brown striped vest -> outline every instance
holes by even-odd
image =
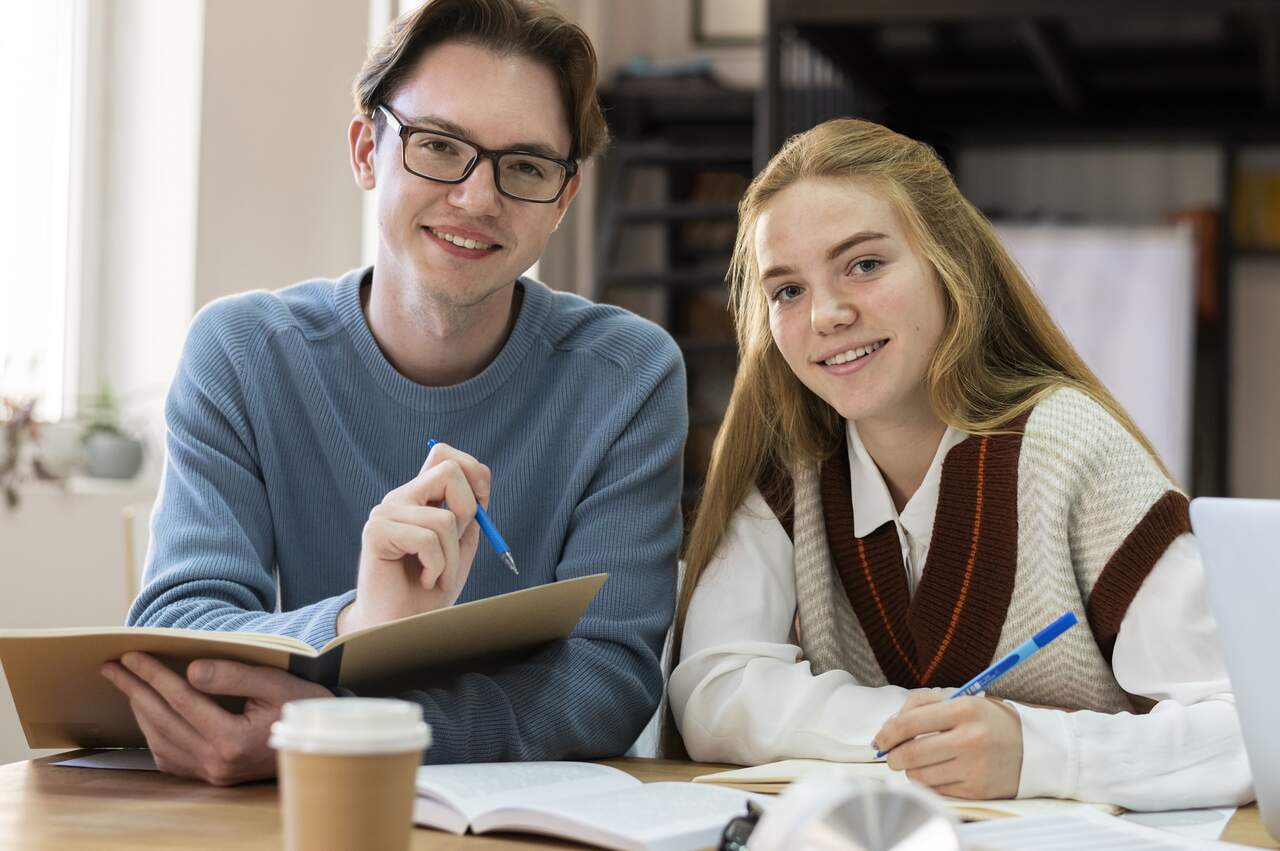
[[[1111,712],[1148,708],[1150,702],[1127,695],[1116,682],[1109,662],[1121,621],[1139,587],[1171,542],[1189,529],[1188,504],[1133,437],[1098,404],[1077,390],[1062,389],[1045,398],[1009,429],[1013,434],[972,436],[951,449],[944,460],[933,534],[924,570],[914,597],[910,596],[896,528],[890,521],[863,538],[855,537],[846,445],[821,465],[796,470],[782,496],[769,500],[794,541],[799,639],[815,674],[843,668],[865,685],[895,684],[905,687],[958,687],[1065,611],[1074,611],[1083,623],[993,685],[989,694],[1028,703]]]

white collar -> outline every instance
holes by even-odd
[[[855,536],[862,539],[887,522],[898,520],[912,532],[931,527],[936,510],[943,461],[951,448],[965,440],[969,435],[950,426],[945,431],[926,474],[917,491],[911,496],[900,517],[883,476],[864,446],[852,421],[845,421],[850,471]]]

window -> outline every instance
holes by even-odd
[[[77,0],[28,0],[0,5],[0,32],[12,34],[0,52],[0,103],[4,103],[12,119],[0,137],[0,395],[38,398],[37,416],[48,421],[62,417],[65,396],[74,390],[68,384],[67,303],[75,247],[71,241],[72,150],[74,133]]]

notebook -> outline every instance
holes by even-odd
[[[792,781],[815,773],[836,771],[847,777],[891,784],[911,784],[904,772],[894,771],[885,762],[841,763],[803,759],[792,759],[746,768],[703,775],[694,778],[693,783],[725,785],[739,790],[770,794],[780,794]],[[943,797],[949,807],[963,820],[974,821],[1046,814],[1084,806],[1109,815],[1119,814],[1123,808],[1110,804],[1043,798],[987,800],[981,801]]]
[[[126,697],[99,674],[102,665],[130,651],[148,652],[181,673],[196,658],[224,659],[280,668],[314,683],[376,693],[422,671],[440,671],[529,654],[551,641],[568,637],[607,576],[599,574],[536,586],[385,623],[339,636],[318,650],[299,640],[279,635],[163,628],[108,627],[0,630],[0,661],[30,748],[133,748],[147,745]],[[235,709],[235,701],[227,700],[228,708]]]
[[[502,831],[536,833],[621,851],[687,851],[715,846],[728,820],[746,813],[746,801],[755,797],[741,790],[679,782],[642,783],[623,771],[604,765],[576,762],[526,762],[423,766],[417,770],[414,823],[457,834]]]
[[[969,851],[1024,851],[1029,848],[1038,851],[1161,851],[1227,851],[1240,845],[1183,837],[1140,825],[1124,819],[1111,818],[1089,807],[1080,807],[1073,811],[1027,818],[962,825],[959,832]]]

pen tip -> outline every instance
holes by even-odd
[[[519,575],[519,572],[516,566],[515,561],[510,552],[503,552],[500,557],[503,562],[514,574]]]

